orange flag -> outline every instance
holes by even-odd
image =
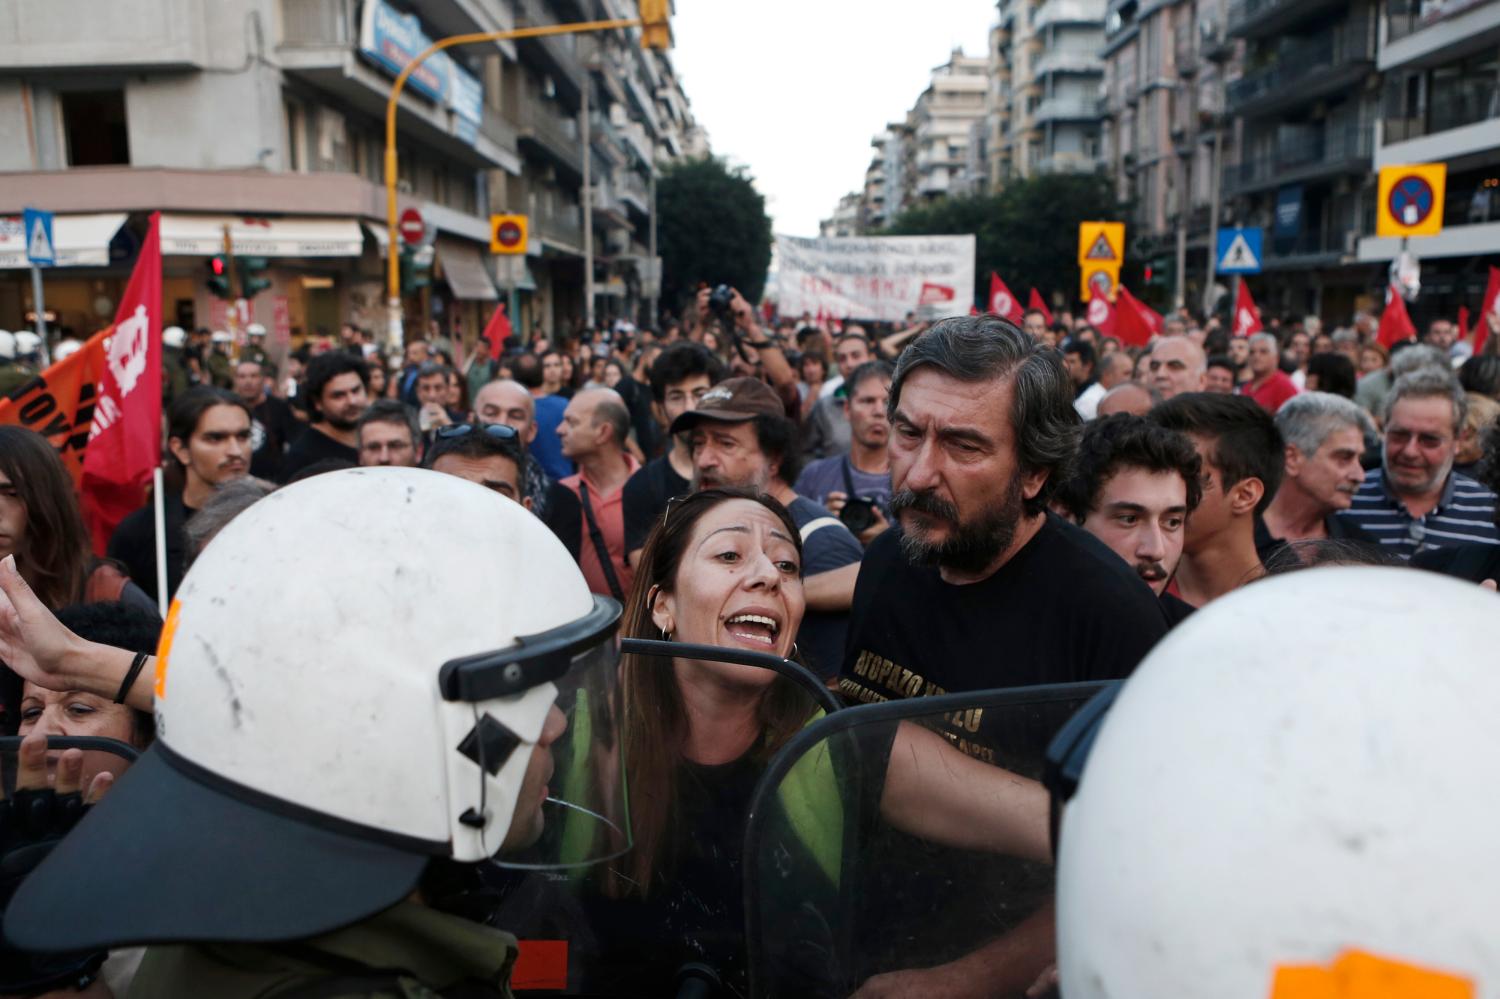
[[[9,398],[0,400],[0,424],[23,426],[45,436],[57,450],[76,487],[80,486],[85,450],[88,444],[99,383],[106,365],[105,343],[114,328],[109,327],[92,336],[82,347],[64,360],[52,365],[15,391]]]

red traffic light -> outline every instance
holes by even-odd
[[[226,263],[223,257],[219,256],[211,257],[210,265],[213,274],[217,276],[224,275],[226,268]]]

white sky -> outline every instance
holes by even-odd
[[[962,47],[968,56],[983,56],[997,7],[988,0],[675,0],[673,60],[697,120],[707,129],[713,154],[747,166],[766,202],[777,233],[816,237],[819,220],[831,216],[841,195],[860,188],[873,151],[869,141],[887,122],[901,119],[927,84],[931,69],[946,62],[953,47]]]

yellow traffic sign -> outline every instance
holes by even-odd
[[[1105,264],[1089,263],[1081,267],[1081,299],[1086,302],[1091,301],[1096,294],[1113,301],[1118,287],[1119,264]]]
[[[1081,222],[1079,228],[1078,261],[1080,266],[1111,264],[1118,269],[1123,260],[1124,254],[1125,224],[1115,222]]]
[[[490,216],[490,230],[491,234],[490,249],[492,253],[503,255],[515,255],[527,253],[528,219],[527,215],[499,214]]]
[[[1376,235],[1380,237],[1436,236],[1442,230],[1446,172],[1446,162],[1383,167],[1379,175]]]

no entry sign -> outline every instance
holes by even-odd
[[[408,208],[399,215],[398,229],[404,241],[408,244],[414,246],[421,245],[426,238],[428,227],[425,219],[418,208]]]

